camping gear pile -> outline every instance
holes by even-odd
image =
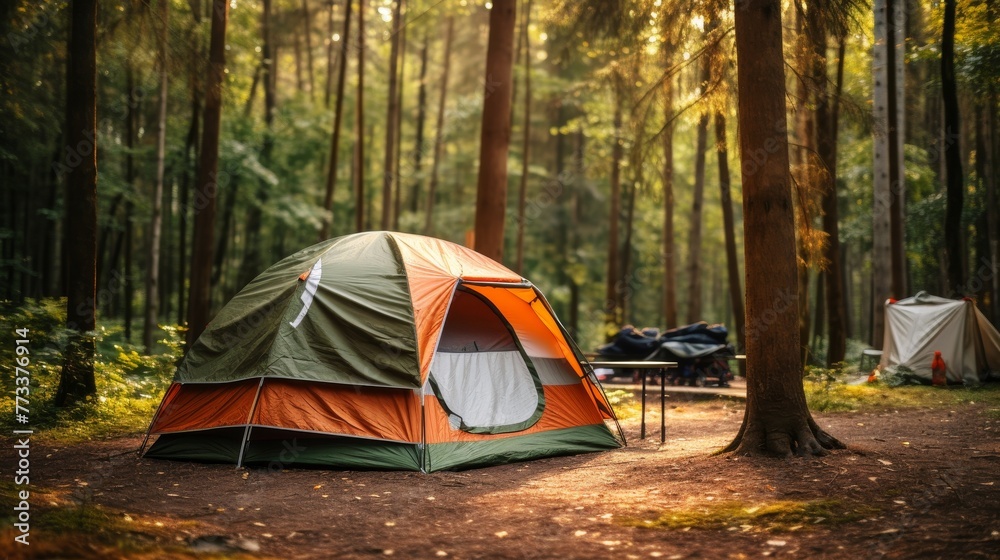
[[[678,363],[678,367],[670,372],[667,379],[673,385],[705,386],[710,383],[725,387],[733,377],[727,361],[736,356],[733,347],[727,343],[728,331],[722,324],[710,325],[704,322],[700,322],[668,330],[661,334],[657,329],[647,328],[640,331],[630,325],[623,327],[614,337],[611,342],[598,348],[599,359],[606,361],[670,361]],[[635,376],[637,372],[628,372]]]
[[[604,422],[616,417],[595,377],[538,289],[519,275],[472,250],[438,239],[391,232],[367,232],[337,238],[309,247],[273,265],[246,286],[219,313],[185,355],[146,435],[156,438],[146,457],[278,466],[313,465],[361,469],[397,469],[435,471],[618,448],[622,444]]]
[[[878,377],[930,384],[934,377],[935,352],[939,352],[942,363],[938,363],[938,369],[943,367],[946,383],[974,385],[993,379],[1000,379],[1000,334],[976,307],[975,302],[968,298],[957,300],[947,299],[920,292],[915,296],[897,301],[887,300],[884,307],[885,324],[882,355],[878,368]]]

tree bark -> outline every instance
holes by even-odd
[[[827,368],[844,361],[846,349],[846,338],[844,326],[843,292],[840,256],[838,198],[836,184],[836,122],[829,98],[827,68],[827,34],[825,18],[828,14],[823,13],[822,3],[816,3],[808,7],[806,28],[811,42],[811,62],[810,69],[814,102],[815,138],[816,153],[821,167],[816,173],[822,198],[822,225],[827,238],[824,253],[826,266],[823,270],[822,290],[818,284],[817,291],[825,296],[825,301],[817,299],[817,317],[821,315],[818,307],[824,304],[829,330],[829,341],[827,353]],[[837,68],[843,68],[840,61]]]
[[[96,42],[97,0],[72,0],[70,34],[67,51],[67,72],[66,139],[68,150],[75,151],[80,160],[77,165],[71,166],[66,176],[67,286],[67,328],[70,333],[60,377],[60,383],[54,402],[59,407],[72,405],[96,393],[94,370],[95,341],[92,333],[95,329],[97,214],[97,130],[96,107]]]
[[[903,192],[902,185],[903,177],[901,167],[898,163],[902,156],[899,141],[902,137],[897,123],[901,120],[897,108],[899,97],[897,93],[897,66],[902,66],[903,60],[897,61],[895,18],[896,10],[894,6],[898,0],[886,0],[886,12],[890,16],[886,18],[886,64],[888,68],[887,79],[888,100],[887,105],[887,123],[890,197],[889,201],[890,219],[891,272],[892,276],[891,297],[898,299],[905,296],[905,250],[903,238]]]
[[[333,218],[332,211],[338,167],[339,144],[343,107],[344,93],[348,50],[347,50],[350,27],[352,0],[345,0],[345,12],[341,40],[341,48],[339,56],[337,86],[334,121],[331,137],[331,145],[325,189],[325,196],[323,206],[325,212],[319,234],[319,241],[326,240],[330,234],[330,226]]]
[[[819,428],[809,414],[801,381],[802,366],[796,337],[798,314],[794,218],[788,175],[789,170],[780,0],[760,0],[742,5],[735,13],[738,83],[738,108],[742,169],[746,279],[747,343],[747,402],[742,428],[726,450],[750,454],[769,453],[782,456],[824,454],[825,448],[842,447],[840,443]]]
[[[404,97],[406,52],[407,48],[406,26],[402,25],[400,31],[400,39],[399,84],[397,94],[397,108],[395,120],[393,124],[396,134],[396,138],[393,171],[395,178],[395,184],[393,197],[392,230],[399,230],[399,219],[401,211],[403,194],[402,143],[402,118],[404,111]],[[406,13],[403,9],[400,14],[401,22],[405,17]],[[399,0],[401,4],[405,0]]]
[[[898,94],[889,92],[889,75],[896,71],[887,63],[888,46],[894,41],[888,38],[886,22],[890,17],[885,0],[875,0],[875,45],[872,52],[873,83],[873,231],[873,243],[871,259],[873,271],[871,322],[872,326],[870,344],[876,348],[881,348],[883,343],[884,323],[884,301],[891,296],[893,281],[892,231],[894,227],[891,217],[892,199],[901,197],[904,185],[900,182],[892,183],[889,170],[895,166],[899,177],[903,177],[901,157],[890,158],[889,113],[889,98]]]
[[[609,335],[621,325],[621,301],[618,283],[621,276],[621,266],[619,249],[620,211],[621,196],[620,165],[623,154],[621,131],[623,118],[622,111],[623,86],[619,75],[613,76],[614,98],[613,130],[610,169],[610,190],[608,228],[609,226],[605,302],[605,330]]]
[[[445,107],[450,71],[450,62],[454,30],[454,22],[453,17],[449,16],[446,23],[445,49],[443,54],[444,60],[441,81],[441,89],[439,100],[431,174],[427,196],[427,205],[425,215],[424,233],[430,236],[433,232],[433,215],[438,179],[439,168],[444,142],[444,127]]]
[[[365,228],[365,165],[364,142],[365,135],[364,120],[364,81],[365,41],[364,14],[365,0],[359,0],[359,6],[357,15],[358,25],[357,66],[358,77],[356,94],[355,121],[355,144],[354,148],[355,168],[354,184],[355,198],[355,232],[362,232]]]
[[[310,23],[311,17],[308,0],[302,0],[302,8],[304,17],[303,32],[305,38],[306,58],[306,67],[307,79],[309,87],[309,96],[310,100],[315,100],[314,64],[311,34],[311,27]]]
[[[204,122],[194,204],[195,218],[191,264],[190,294],[188,300],[188,317],[187,348],[191,347],[204,330],[211,318],[211,275],[216,199],[218,187],[217,180],[219,142],[221,115],[222,87],[225,65],[225,39],[229,5],[228,0],[213,0],[211,34],[205,94]]]
[[[475,221],[475,250],[497,262],[503,262],[504,234],[507,192],[507,161],[511,130],[510,123],[510,113],[512,90],[514,31],[516,24],[516,0],[495,0],[490,11],[490,28],[487,50],[478,178]]]
[[[425,31],[420,57],[421,61],[418,82],[418,102],[412,165],[414,178],[410,191],[409,208],[412,213],[417,213],[419,209],[419,202],[422,180],[421,173],[424,154],[424,128],[426,117],[426,72],[427,68],[429,33]]]
[[[715,130],[720,190],[720,197],[722,209],[726,251],[729,294],[737,338],[737,350],[741,352],[745,351],[745,311],[743,301],[743,292],[736,245],[735,232],[735,222],[731,195],[730,174],[728,163],[728,154],[725,115],[721,112],[717,112],[715,116]],[[740,362],[741,371],[745,369],[744,362]]]
[[[665,124],[662,132],[664,157],[663,174],[664,220],[662,238],[662,250],[664,266],[663,295],[664,317],[667,329],[678,326],[677,309],[674,227],[674,204],[673,185],[674,163],[673,153],[674,117],[674,90],[673,79],[669,77],[664,80],[663,99]],[[666,69],[671,66],[672,45],[664,47]]]
[[[965,295],[965,278],[962,255],[962,245],[966,236],[962,226],[962,215],[964,182],[959,141],[960,127],[959,110],[954,65],[954,44],[956,0],[945,0],[944,18],[942,36],[942,56],[941,69],[942,93],[944,104],[944,118],[946,182],[945,243],[947,259],[947,268],[950,293],[957,296]]]
[[[691,223],[689,232],[687,273],[688,281],[687,324],[702,320],[701,289],[702,279],[700,278],[701,244],[702,214],[704,191],[706,158],[705,153],[707,142],[707,129],[709,117],[707,113],[699,118],[696,136],[696,152],[694,185],[692,197],[692,208],[690,216]]]
[[[398,132],[395,127],[399,110],[399,100],[397,92],[398,84],[398,69],[401,26],[401,11],[403,0],[396,0],[392,16],[393,20],[389,61],[388,93],[387,91],[388,103],[386,123],[385,153],[383,170],[381,228],[385,230],[391,229],[392,225],[393,192],[397,177],[393,167],[395,155],[395,144],[397,140]]]
[[[525,0],[525,13],[523,19],[523,27],[521,32],[523,36],[524,74],[525,87],[524,98],[524,113],[522,135],[522,167],[519,185],[516,247],[515,272],[520,274],[523,270],[524,252],[525,217],[530,154],[531,112],[531,56],[530,39],[528,35],[532,5],[532,0]]]

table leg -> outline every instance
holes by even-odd
[[[641,430],[640,439],[645,439],[646,435],[646,426],[645,422],[646,412],[646,370],[639,370],[642,378],[641,399]]]
[[[660,372],[661,379],[660,388],[660,400],[661,408],[660,406],[661,424],[661,444],[665,443],[665,378],[667,373],[667,369],[661,369]]]

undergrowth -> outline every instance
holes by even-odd
[[[5,307],[0,314],[0,335],[14,340],[14,329],[28,329],[30,358],[29,424],[15,424],[15,403],[13,399],[0,399],[0,428],[8,433],[13,429],[29,428],[42,438],[69,443],[98,438],[137,434],[144,432],[172,378],[175,363],[182,353],[183,330],[173,326],[161,326],[154,354],[143,354],[142,348],[124,341],[124,328],[119,324],[102,322],[94,333],[96,341],[95,372],[97,395],[74,407],[59,408],[52,404],[58,387],[62,364],[62,350],[66,345],[65,314],[65,300],[48,299],[30,300],[18,307]],[[14,364],[14,344],[3,344],[0,348],[0,364]],[[0,381],[7,387],[13,387],[14,369],[0,367]]]

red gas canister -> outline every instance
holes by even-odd
[[[940,351],[935,351],[931,366],[932,370],[932,385],[937,386],[945,386],[947,383],[946,374],[947,368]]]

